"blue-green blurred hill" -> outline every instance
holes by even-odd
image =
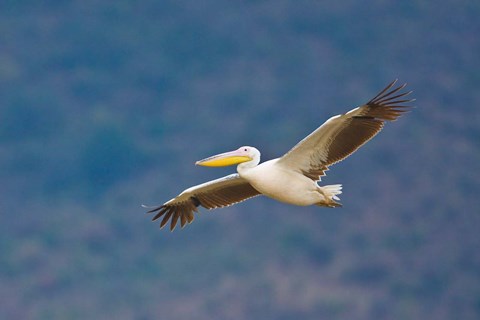
[[[0,281],[0,317],[7,319],[345,319],[478,319],[480,315],[480,92],[480,4],[476,1],[345,1],[341,2],[285,1],[150,1],[76,1],[4,1],[0,3]],[[151,223],[139,205],[163,203],[187,187],[231,172],[235,169],[207,169],[193,166],[196,160],[243,145],[253,145],[261,150],[264,161],[281,155],[330,117],[367,101],[394,78],[410,83],[417,108],[384,131],[349,159],[331,168],[324,183],[344,183],[343,209],[295,208],[262,197],[225,209],[209,212],[203,210],[192,225],[172,233]]]

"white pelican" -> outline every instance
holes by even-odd
[[[244,146],[232,151],[216,155],[196,162],[196,165],[215,167],[238,164],[236,173],[186,189],[176,197],[149,211],[157,213],[152,220],[163,218],[160,224],[161,229],[171,219],[170,230],[173,231],[179,219],[182,228],[194,220],[194,213],[200,205],[208,209],[214,209],[232,205],[259,195],[264,195],[285,203],[302,206],[315,205],[329,207],[338,207],[342,205],[336,201],[342,189],[342,184],[321,186],[317,184],[330,166],[346,158],[381,131],[386,121],[393,121],[412,108],[403,104],[414,101],[414,99],[403,99],[413,91],[401,92],[406,84],[394,88],[396,79],[367,103],[346,113],[332,117],[283,156],[260,164],[260,152],[254,147]]]

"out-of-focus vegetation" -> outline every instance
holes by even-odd
[[[480,59],[480,5],[478,1],[349,1],[325,2],[303,1],[127,1],[3,1],[0,5],[0,290],[0,316],[6,319],[403,319],[478,319],[480,315],[480,183]],[[351,158],[332,168],[324,183],[344,183],[343,209],[293,208],[261,197],[224,210],[201,213],[187,229],[170,233],[150,223],[139,204],[155,204],[166,201],[187,187],[234,171],[194,167],[194,160],[246,144],[257,146],[266,160],[281,155],[329,117],[366,101],[397,76],[414,90],[418,108],[393,124]]]

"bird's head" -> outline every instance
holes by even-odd
[[[260,152],[256,148],[248,146],[242,146],[236,150],[215,155],[202,160],[197,161],[195,164],[197,165],[213,167],[220,167],[227,166],[244,163],[246,164],[250,164],[255,167],[260,161]]]

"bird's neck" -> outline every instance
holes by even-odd
[[[252,156],[252,160],[251,160],[247,162],[240,163],[237,167],[237,172],[241,175],[243,171],[244,172],[257,166],[260,162],[260,157],[261,157],[260,153],[257,149],[253,148],[255,151],[254,155]]]
[[[247,162],[241,163],[237,166],[237,171],[240,175],[243,172],[248,171],[248,170],[253,168],[257,166],[259,162],[259,160],[255,159]]]

